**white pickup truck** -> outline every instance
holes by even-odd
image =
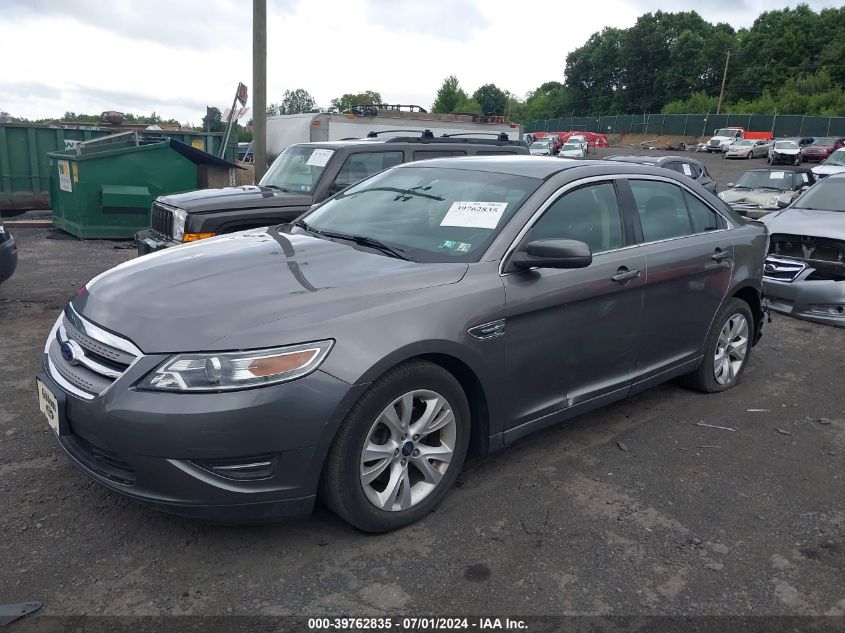
[[[716,129],[714,135],[706,144],[706,150],[708,153],[715,152],[719,152],[736,141],[745,138],[745,128],[733,127]]]

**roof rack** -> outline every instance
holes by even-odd
[[[504,141],[510,140],[508,134],[504,132],[470,132],[468,133],[442,134],[441,137],[451,138],[469,136],[496,136],[497,140]]]
[[[387,130],[375,131],[371,131],[367,134],[367,138],[377,138],[379,134],[394,133],[399,133],[416,132],[420,133],[422,138],[433,138],[433,134],[430,129],[421,130],[409,129],[405,129]]]
[[[504,138],[500,135],[496,135],[496,138],[469,138],[457,136],[443,136],[437,137],[424,135],[417,137],[395,137],[384,139],[384,143],[397,142],[432,144],[481,144],[495,146],[519,146],[528,147],[522,140],[510,140],[505,133]]]

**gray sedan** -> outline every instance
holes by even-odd
[[[605,160],[624,162],[658,166],[671,170],[693,179],[705,188],[715,194],[717,190],[717,183],[710,175],[705,165],[698,160],[682,156],[661,156],[639,155],[623,156],[615,155],[606,157]]]
[[[838,174],[821,180],[800,197],[791,207],[763,218],[770,232],[770,250],[765,265],[764,279],[769,308],[773,310],[811,321],[845,327],[845,174]]]
[[[166,511],[227,521],[270,519],[309,512],[318,494],[337,514],[364,531],[382,532],[422,519],[444,498],[460,473],[468,451],[494,452],[533,432],[680,376],[692,388],[714,393],[736,386],[763,325],[761,298],[766,229],[731,212],[694,181],[665,169],[600,161],[569,161],[515,156],[437,159],[390,168],[345,190],[291,224],[236,233],[181,246],[124,264],[90,281],[60,314],[47,340],[37,387],[39,404],[61,447],[84,472],[102,485]]]
[[[717,195],[740,214],[751,218],[758,219],[767,214],[786,207],[814,183],[816,179],[811,171],[795,171],[773,168],[748,170],[735,183],[728,183],[729,189],[721,192]]]

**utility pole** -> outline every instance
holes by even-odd
[[[266,27],[266,0],[253,0],[253,131],[252,153],[253,153],[256,183],[260,181],[267,169],[266,158],[266,80],[267,76],[266,67],[267,50]]]
[[[717,110],[716,114],[720,114],[721,107],[723,102],[725,87],[726,80],[728,69],[729,62],[730,58],[730,50],[727,51],[726,61],[722,81],[721,88]]]

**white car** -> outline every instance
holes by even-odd
[[[579,141],[573,141],[571,138],[565,142],[558,154],[558,158],[585,158],[587,154],[586,146],[587,145]]]
[[[767,157],[769,150],[769,143],[765,140],[755,140],[741,139],[726,147],[723,151],[722,158],[743,158],[750,159],[754,157]]]
[[[772,165],[779,163],[783,163],[792,164],[796,166],[800,165],[802,161],[798,142],[791,140],[778,140],[768,149],[768,162]]]
[[[836,173],[845,172],[845,148],[840,148],[831,154],[828,158],[824,160],[817,166],[811,170],[818,180]]]

